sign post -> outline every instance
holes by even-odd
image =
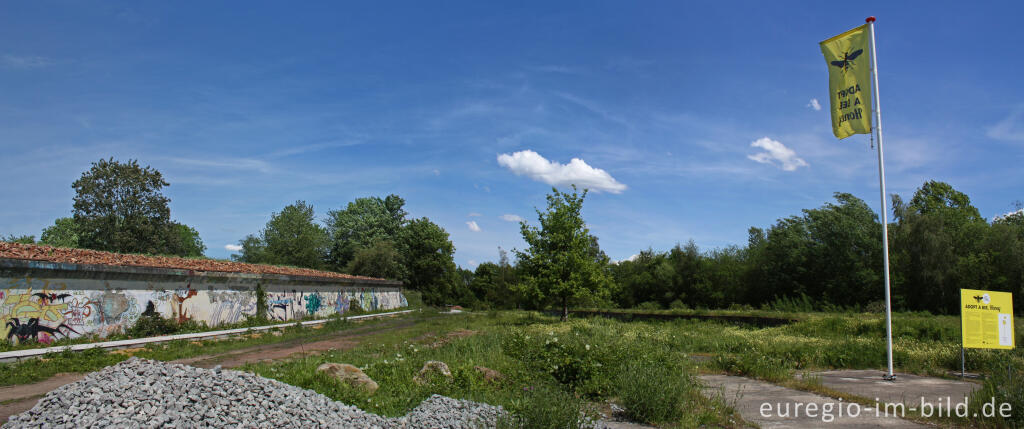
[[[965,376],[965,349],[969,348],[984,349],[1015,349],[1015,339],[1012,300],[1012,294],[1007,292],[999,292],[982,290],[960,289],[960,295],[962,345],[961,354],[961,376]]]

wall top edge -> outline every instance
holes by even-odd
[[[383,280],[352,278],[340,278],[294,275],[247,273],[235,272],[207,271],[137,266],[86,264],[5,258],[0,258],[0,269],[7,270],[43,271],[63,272],[65,274],[81,273],[85,275],[94,275],[106,273],[117,274],[192,277],[198,277],[249,280],[287,281],[298,281],[335,284],[401,287],[403,282],[391,280]]]

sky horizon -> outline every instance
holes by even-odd
[[[879,211],[877,158],[866,134],[836,141],[829,128],[827,67],[817,43],[861,24],[868,15],[875,15],[888,192],[908,197],[927,180],[940,180],[967,194],[986,219],[1019,209],[1024,196],[1024,88],[1018,76],[1024,57],[1012,54],[1024,37],[1018,28],[1024,5],[1008,2],[969,5],[940,2],[805,4],[788,8],[755,2],[707,3],[522,2],[510,6],[475,3],[302,4],[246,3],[246,9],[202,2],[90,4],[37,2],[8,5],[0,18],[0,194],[0,234],[33,235],[72,211],[72,183],[98,159],[137,160],[164,173],[173,219],[197,228],[211,258],[227,258],[241,239],[263,228],[271,214],[300,199],[314,205],[318,219],[362,196],[403,196],[410,218],[427,217],[447,230],[456,248],[455,262],[466,269],[498,258],[498,249],[524,248],[517,220],[533,222],[552,187],[576,183],[589,189],[583,216],[612,260],[622,260],[648,248],[662,251],[692,239],[704,250],[746,243],[748,227],[769,228],[777,220],[831,202],[833,192],[849,192]]]

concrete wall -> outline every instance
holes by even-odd
[[[256,312],[256,289],[258,284],[266,291],[268,302],[268,318],[275,320],[301,319],[307,316],[324,317],[348,312],[354,302],[367,311],[392,309],[408,306],[399,283],[381,280],[336,279],[315,277],[208,272],[154,268],[51,263],[0,258],[0,339],[33,338],[45,343],[59,338],[95,335],[105,337],[131,327],[151,301],[162,316],[182,321],[193,320],[213,326],[241,321]]]

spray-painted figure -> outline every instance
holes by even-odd
[[[52,293],[35,293],[32,295],[40,298],[40,303],[44,305],[52,304],[55,300],[60,300],[60,302],[64,302],[65,299],[71,297],[71,294],[65,293],[60,294]]]
[[[38,341],[38,337],[39,333],[44,332],[54,336],[58,334],[64,335],[66,338],[70,337],[68,333],[61,331],[61,327],[69,331],[77,334],[78,332],[63,323],[54,328],[39,324],[39,318],[30,318],[26,324],[22,325],[18,318],[13,318],[6,323],[11,328],[6,338],[9,340],[16,336],[19,342],[27,341],[30,338]]]

